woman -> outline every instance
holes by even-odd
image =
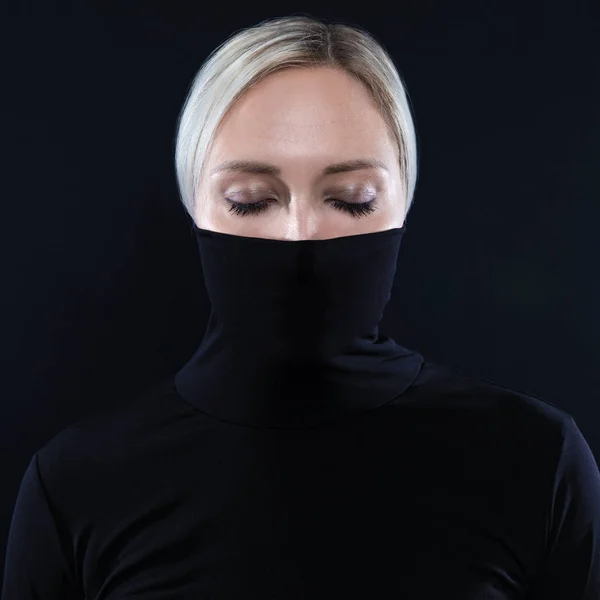
[[[176,168],[181,198],[192,220],[212,309],[204,338],[194,356],[173,377],[119,409],[92,416],[64,430],[33,456],[20,488],[10,530],[3,600],[201,599],[411,598],[590,600],[600,598],[600,477],[592,453],[570,414],[547,402],[489,382],[457,375],[380,334],[378,326],[392,287],[398,250],[416,184],[416,142],[407,97],[392,60],[372,36],[358,28],[298,16],[270,20],[236,33],[209,57],[193,83],[181,114],[176,141]]]

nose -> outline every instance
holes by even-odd
[[[306,201],[300,200],[293,200],[289,203],[285,221],[283,239],[289,241],[294,241],[314,239],[322,239],[327,237],[322,219],[315,208],[314,204],[308,198]]]

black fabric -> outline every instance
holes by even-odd
[[[600,596],[600,474],[590,449],[571,415],[547,401],[437,365],[378,333],[378,323],[390,292],[402,229],[319,241],[288,242],[219,234],[196,229],[204,275],[213,308],[207,330],[194,356],[175,374],[121,406],[83,419],[58,434],[34,454],[19,487],[8,542],[2,600],[327,599],[346,597],[479,600],[597,600]]]
[[[379,323],[391,293],[399,247],[405,228],[322,240],[287,241],[228,235],[198,228],[194,224],[211,311],[204,339],[196,353],[175,377],[177,389],[184,398],[206,412],[227,421],[261,427],[302,427],[324,422],[346,414],[375,408],[402,394],[415,379],[423,363],[423,356],[402,347],[390,338],[379,334]]]

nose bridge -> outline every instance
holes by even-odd
[[[308,192],[306,194],[293,196],[290,200],[288,207],[286,218],[286,230],[285,239],[293,241],[305,239],[309,239],[318,238],[320,226],[317,208],[317,203],[310,196]]]

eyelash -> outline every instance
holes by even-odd
[[[337,209],[348,213],[353,217],[358,218],[375,212],[377,209],[374,199],[363,203],[348,203],[336,200],[332,200],[332,205]],[[267,199],[254,203],[242,203],[236,202],[226,197],[225,199],[230,205],[228,210],[233,213],[242,216],[257,214],[267,209],[270,203]]]

